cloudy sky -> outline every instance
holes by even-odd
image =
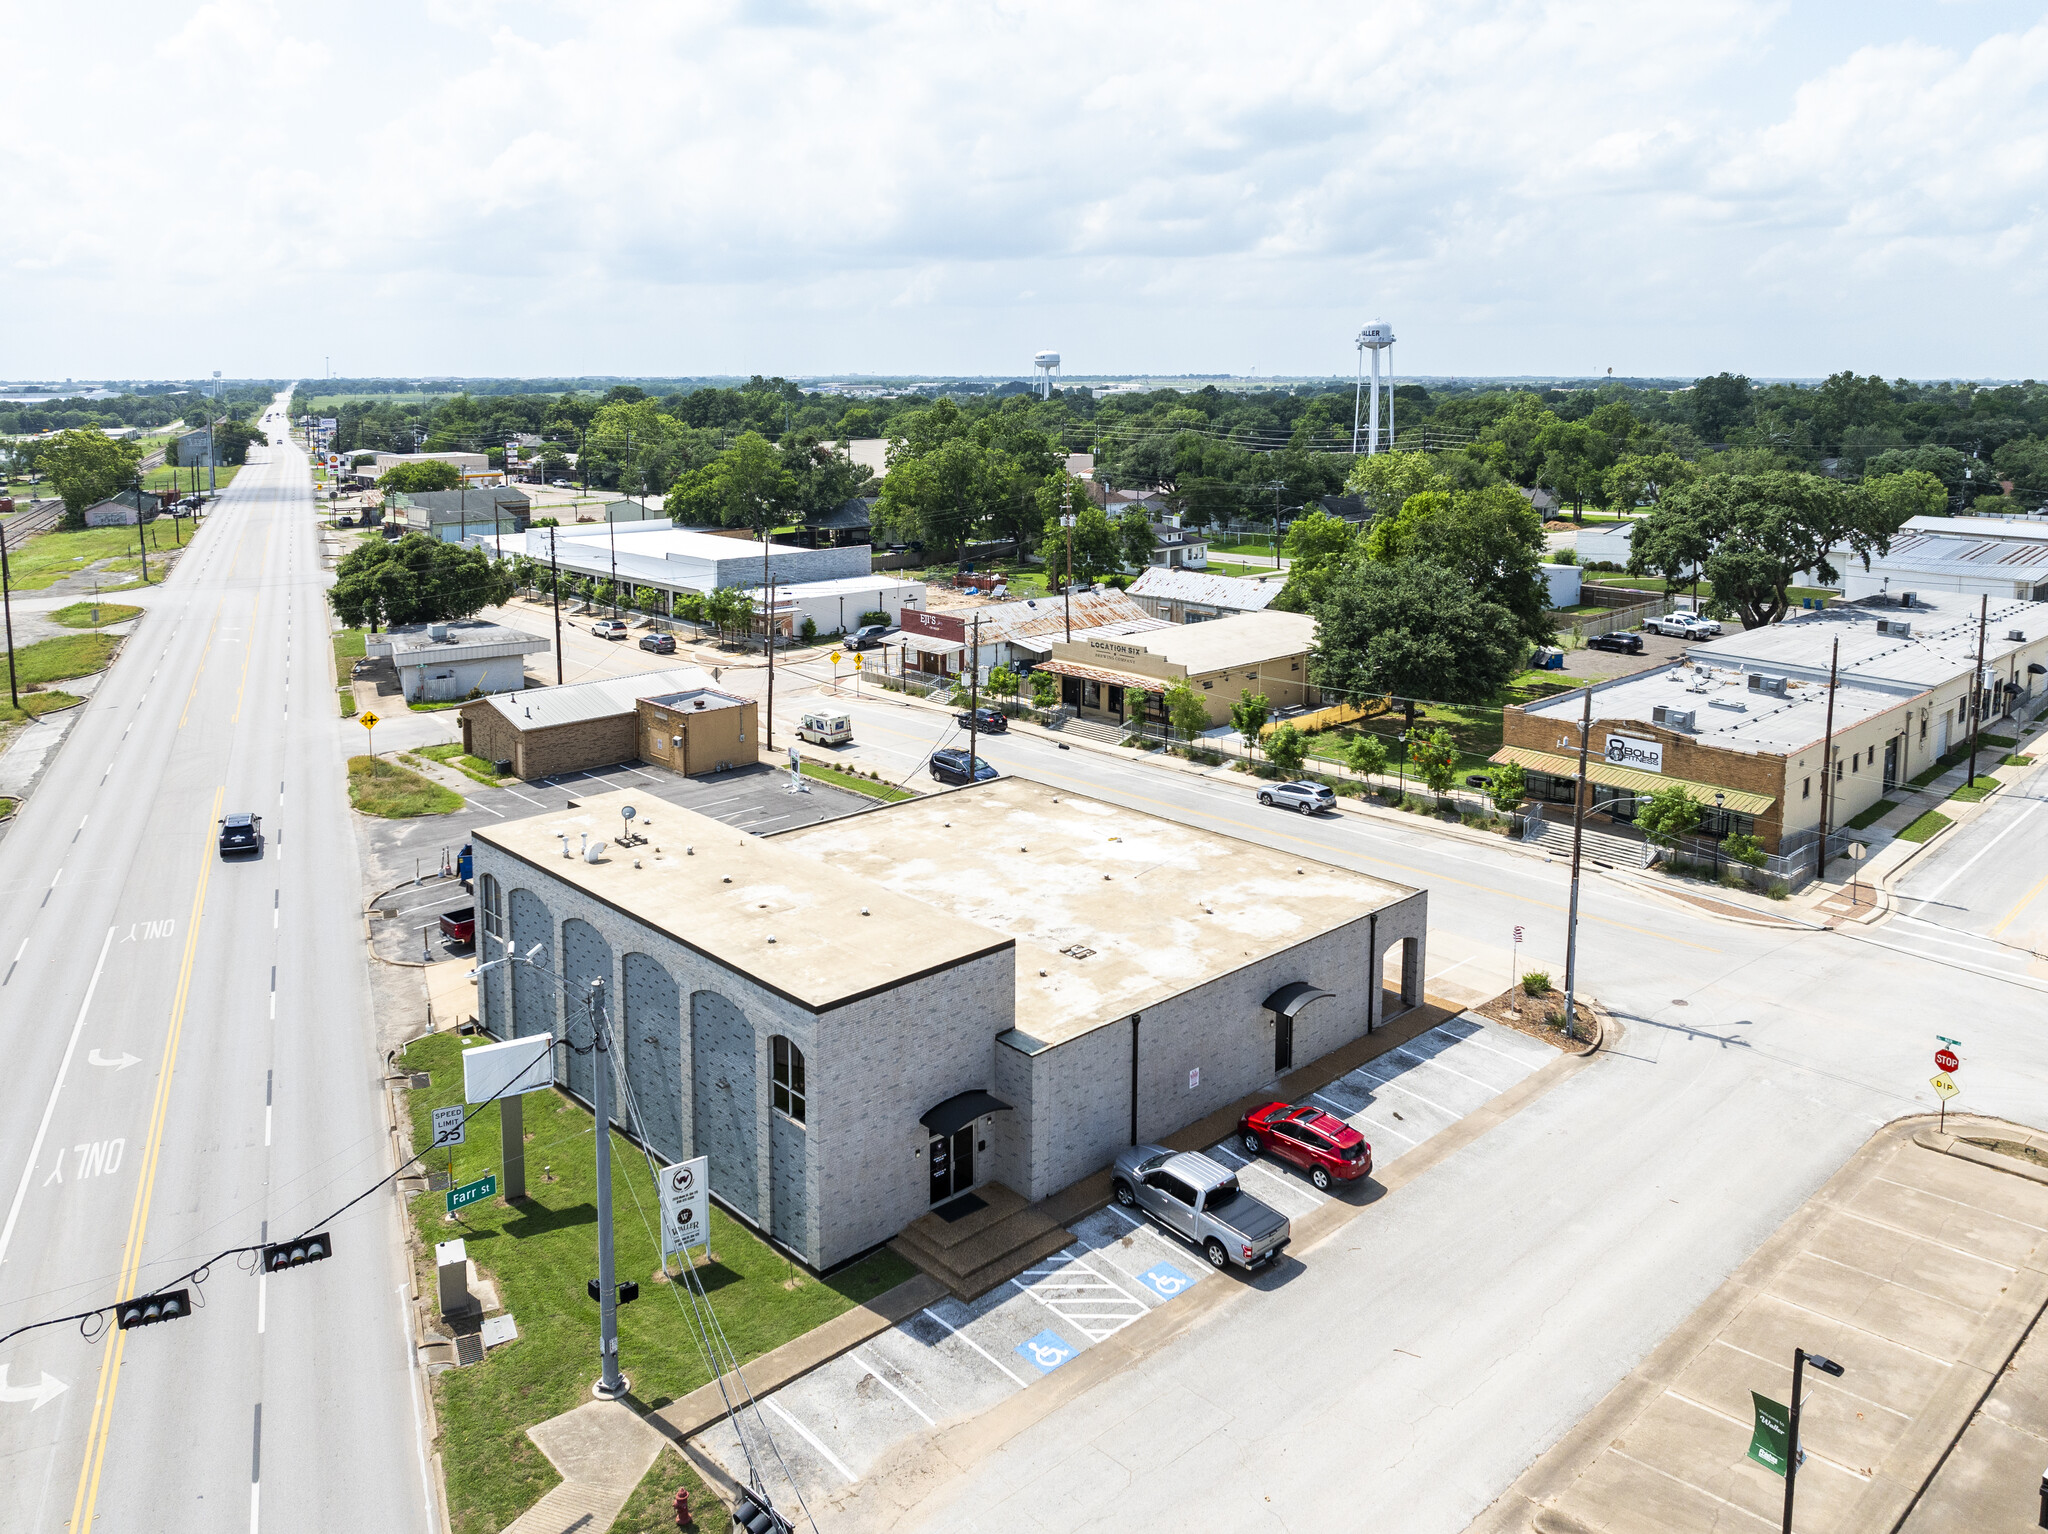
[[[1358,324],[1382,315],[1396,326],[1401,373],[1819,374],[1845,367],[1892,376],[2043,376],[2048,247],[2048,13],[2037,3],[1803,3],[1232,3],[704,3],[351,0],[341,5],[114,3],[7,7],[11,82],[0,141],[0,377],[282,375],[417,373],[1014,372],[1052,346],[1075,372],[1348,373]]]

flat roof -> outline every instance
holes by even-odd
[[[1748,674],[1764,668],[1700,665],[1709,646],[1696,649],[1693,663],[1677,662],[1594,686],[1592,716],[1595,723],[1654,723],[1653,709],[1661,704],[1695,713],[1693,729],[1679,732],[1706,746],[1739,752],[1788,756],[1818,744],[1827,732],[1827,689],[1824,678],[1788,680],[1786,697],[1749,689]],[[1902,705],[1916,691],[1868,686],[1844,679],[1834,691],[1834,728],[1837,735],[1872,717]],[[1559,750],[1577,751],[1577,726],[1584,708],[1583,688],[1522,706],[1523,716],[1557,721]]]
[[[485,621],[466,620],[440,625],[410,624],[367,636],[366,650],[388,652],[395,664],[422,664],[435,657],[451,661],[481,659],[549,650],[551,642],[542,636]],[[445,627],[446,639],[432,637],[433,627]]]
[[[697,689],[712,690],[712,679],[699,667],[683,667],[552,687],[544,687],[490,695],[465,706],[494,708],[518,729],[538,729],[633,713],[640,699],[660,697]]]
[[[1267,660],[1306,653],[1314,643],[1316,623],[1309,615],[1266,610],[1242,613],[1197,624],[1173,625],[1140,641],[1148,651],[1173,664],[1183,665],[1192,677]]]
[[[1688,648],[1692,659],[1710,664],[1825,678],[1839,639],[1839,675],[1866,683],[1923,690],[1949,683],[1975,669],[1981,597],[1975,593],[1933,591],[1918,593],[1910,609],[1891,597],[1872,597],[1788,616],[1783,622],[1732,633]],[[1993,596],[1985,607],[1984,660],[1994,666],[2025,644],[2048,637],[2048,603]],[[2005,637],[2015,629],[2027,637],[2016,642]],[[1905,635],[1894,632],[1900,622],[1908,627]],[[1877,631],[1882,620],[1889,632]]]
[[[1407,887],[1012,776],[778,834],[770,841],[817,859],[828,868],[1013,941],[1017,949],[1016,1027],[1007,1039],[1026,1051],[1062,1042],[1377,911],[1416,893]],[[1334,990],[1368,983],[1358,974],[1305,973],[1300,976]],[[926,952],[921,935],[909,935],[914,952]]]
[[[577,800],[577,808],[479,828],[473,838],[512,855],[808,1009],[821,1012],[1013,945],[1009,937],[883,886],[857,870],[833,865],[791,839],[757,837],[650,795],[622,791]],[[618,836],[626,804],[644,812],[633,823],[649,844],[629,849],[610,847],[599,864],[563,855],[558,833],[567,833],[572,854],[585,834],[609,842]]]

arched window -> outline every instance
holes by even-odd
[[[771,1039],[772,1063],[773,1107],[798,1123],[804,1123],[806,1090],[804,1054],[788,1037],[777,1035]]]

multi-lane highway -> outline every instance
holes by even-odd
[[[257,448],[166,584],[141,596],[148,609],[0,848],[0,1023],[9,1068],[0,1073],[0,1331],[155,1289],[217,1252],[298,1234],[391,1170],[358,908],[358,864],[346,802],[308,468],[295,447]],[[0,1348],[0,1528],[202,1530],[349,1526],[399,1530],[432,1528],[396,1212],[384,1193],[335,1218],[330,1261],[265,1278],[249,1254],[215,1262],[185,1320],[87,1339],[76,1325],[35,1331]],[[228,862],[215,851],[219,817],[240,810],[262,815],[262,853]],[[280,445],[286,437],[280,402],[264,422]]]

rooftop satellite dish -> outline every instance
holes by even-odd
[[[621,808],[621,817],[629,821],[635,817],[637,812],[633,806],[628,805]]]

